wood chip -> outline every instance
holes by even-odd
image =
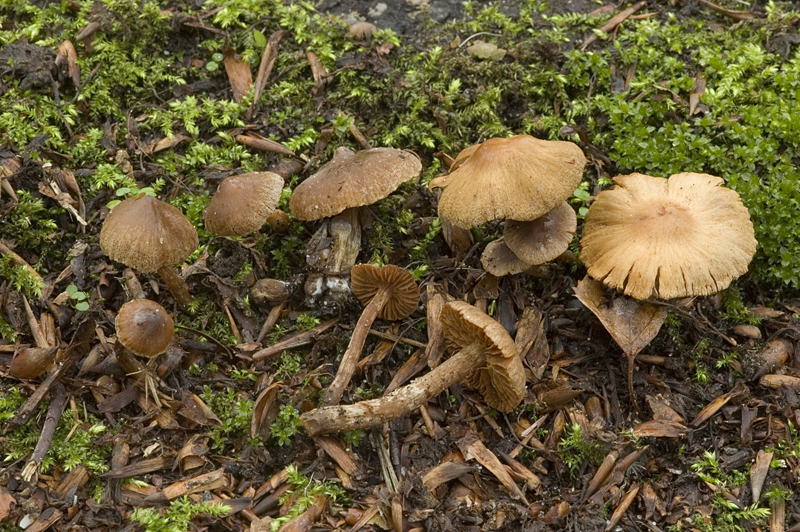
[[[690,424],[690,427],[697,428],[707,421],[732,399],[745,395],[749,391],[746,386],[740,382],[738,382],[733,390],[716,398],[708,405],[694,418]],[[800,378],[796,380],[800,382]]]
[[[463,435],[456,440],[457,445],[466,459],[473,459],[492,473],[506,488],[513,498],[521,501],[527,505],[529,504],[523,493],[513,480],[503,465],[494,453],[487,448],[478,438],[478,434],[469,428]]]
[[[758,503],[761,496],[762,489],[768,473],[774,452],[765,452],[762,448],[758,452],[756,459],[750,469],[750,478],[752,494],[752,500],[754,503]]]
[[[137,462],[103,473],[101,476],[105,478],[118,478],[135,477],[172,467],[173,459],[168,456],[160,456],[154,458],[141,460]]]
[[[314,438],[317,444],[346,474],[351,475],[359,470],[354,457],[349,453],[339,441],[332,437],[321,436]]]
[[[225,68],[233,94],[233,98],[237,103],[241,103],[244,95],[249,91],[252,86],[252,75],[249,63],[243,59],[241,55],[236,53],[232,48],[228,48],[223,51],[224,55],[224,64]]]
[[[256,352],[252,356],[252,360],[258,360],[270,357],[289,349],[302,346],[311,343],[322,333],[339,322],[339,317],[328,320],[307,331],[305,331],[273,345]]]
[[[209,491],[222,488],[230,487],[230,483],[223,468],[188,479],[177,482],[167,487],[162,491],[150,496],[146,497],[145,501],[151,503],[157,503],[164,502],[187,495],[204,491]]]
[[[614,511],[605,530],[609,532],[615,528],[624,514],[628,509],[634,500],[640,488],[638,484],[635,484],[624,496],[621,502]]]

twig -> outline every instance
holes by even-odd
[[[369,329],[369,333],[380,338],[391,341],[395,342],[402,343],[415,347],[422,348],[426,348],[427,344],[393,334],[379,331],[374,329]]]
[[[756,15],[752,11],[743,11],[729,10],[721,7],[706,0],[698,0],[698,3],[707,7],[716,12],[739,21],[750,20],[756,20]]]
[[[275,325],[279,319],[281,313],[286,306],[286,302],[282,302],[272,308],[263,324],[256,341],[260,344],[267,334]]]
[[[337,323],[340,318],[332,318],[309,330],[277,343],[261,350],[252,355],[252,360],[259,360],[279,353],[287,349],[301,346],[313,342],[317,336]]]
[[[258,102],[269,78],[278,54],[278,46],[280,41],[288,32],[284,30],[280,30],[273,33],[270,37],[262,55],[257,76],[255,83],[254,96],[253,101],[247,111],[246,116],[248,120],[252,117],[253,109]]]
[[[646,5],[646,1],[640,1],[629,8],[619,13],[613,17],[604,25],[600,29],[600,31],[607,33],[618,26],[631,15]],[[580,49],[584,50],[598,39],[597,34],[592,34],[581,45]]]
[[[27,482],[35,482],[38,478],[39,469],[51,446],[53,437],[62,413],[65,407],[67,400],[67,396],[63,384],[57,383],[53,388],[51,400],[48,409],[47,414],[39,440],[30,458],[26,464],[22,472],[23,479]]]

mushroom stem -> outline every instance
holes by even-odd
[[[328,406],[338,404],[345,389],[352,377],[371,326],[390,298],[389,290],[380,289],[364,309],[354,329],[347,349],[343,356],[335,378],[328,388],[322,404]]]
[[[159,274],[163,280],[168,290],[172,293],[179,305],[185,309],[192,305],[193,299],[186,284],[177,273],[173,267],[165,266],[158,269]]]
[[[333,432],[339,432],[378,425],[404,415],[413,411],[452,385],[464,379],[473,371],[484,363],[484,346],[475,341],[425,375],[383,397],[364,401],[350,405],[325,406],[302,414],[301,419],[311,436]]]

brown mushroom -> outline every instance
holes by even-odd
[[[597,195],[586,216],[580,258],[586,266],[590,276],[637,299],[646,299],[654,296],[665,299],[713,294],[727,287],[732,280],[745,273],[757,246],[749,213],[736,192],[724,187],[722,178],[705,174],[682,173],[665,178],[636,174],[615,177],[616,186]]]
[[[220,185],[204,211],[203,216],[207,230],[222,236],[244,236],[259,230],[266,222],[276,208],[280,198],[284,182],[283,177],[271,172],[251,172],[227,177]]]
[[[517,406],[525,394],[525,375],[518,351],[512,339],[501,325],[483,312],[463,301],[454,301],[445,305],[441,317],[448,350],[456,353],[427,374],[381,398],[364,401],[351,405],[326,406],[302,414],[301,420],[312,435],[349,430],[377,425],[410,413],[455,383],[463,381],[481,392],[490,406],[504,412],[508,412]]]
[[[529,264],[536,265],[551,261],[566,251],[571,243],[577,228],[577,217],[572,207],[565,201],[543,216],[532,221],[507,220],[504,229],[504,240],[509,249],[520,259]]]
[[[155,402],[160,408],[160,403],[154,382],[153,373],[153,365],[157,356],[165,351],[171,342],[174,335],[174,323],[172,319],[162,306],[153,301],[143,299],[129,301],[122,306],[116,316],[115,324],[117,335],[117,341],[126,349],[138,356],[148,358],[149,362],[144,372],[144,386],[146,393],[152,391]]]
[[[459,155],[453,163],[453,170],[447,175],[436,178],[429,183],[430,188],[445,188],[439,200],[438,213],[441,218],[459,227],[468,229],[495,219],[510,219],[524,221],[535,220],[553,209],[572,195],[581,180],[585,161],[582,150],[571,142],[540,140],[525,134],[513,137],[488,139],[476,147],[466,148],[472,151],[471,155],[465,156]]]
[[[100,245],[104,253],[114,260],[145,273],[158,272],[173,295],[181,306],[186,307],[191,304],[192,299],[187,286],[171,266],[185,260],[198,246],[198,236],[196,230],[185,216],[176,208],[149,195],[141,194],[133,198],[126,199],[114,207],[104,221],[100,234]]]
[[[354,371],[370,328],[375,319],[399,320],[409,315],[416,309],[420,299],[419,289],[411,274],[402,268],[392,265],[387,265],[380,268],[366,264],[359,264],[351,268],[351,289],[358,299],[366,306],[354,329],[347,349],[343,356],[337,373],[326,394],[322,404],[333,405],[338,403]]]
[[[418,157],[412,152],[390,148],[375,148],[354,152],[344,146],[336,150],[332,161],[325,165],[295,188],[289,202],[291,212],[297,219],[309,221],[336,216],[331,222],[330,236],[333,240],[331,257],[322,262],[321,268],[331,273],[340,273],[349,269],[355,262],[360,246],[360,226],[356,212],[349,209],[372,204],[388,196],[401,184],[419,175],[422,166]],[[325,240],[329,231],[327,223],[319,230],[327,234],[319,239]]]
[[[500,239],[489,242],[486,246],[481,256],[481,263],[485,271],[496,277],[511,275],[528,272],[533,266],[519,258],[508,246],[502,237]]]

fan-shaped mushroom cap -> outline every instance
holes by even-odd
[[[665,178],[636,174],[615,177],[616,186],[599,194],[588,211],[581,241],[582,249],[580,258],[587,267],[590,276],[637,299],[645,299],[655,296],[666,299],[715,293],[727,287],[733,279],[745,273],[757,246],[749,213],[736,192],[721,186],[724,180],[715,176],[693,173],[681,173]]]
[[[112,259],[145,273],[155,272],[161,268],[182,262],[198,247],[198,236],[196,230],[184,215],[175,207],[146,194],[141,194],[133,198],[126,199],[114,207],[104,221],[100,235],[100,245],[104,253]]]
[[[127,302],[120,309],[117,315],[115,323],[118,341],[133,353],[143,357],[152,358],[165,351],[174,336],[174,324],[172,319],[163,307],[154,301],[141,299]]]
[[[536,220],[570,197],[581,181],[585,158],[580,148],[571,142],[539,140],[526,134],[514,137],[489,139],[479,145],[463,163],[459,163],[460,155],[453,164],[454,170],[448,175],[432,180],[428,187],[445,187],[439,200],[438,212],[440,217],[457,226],[468,229],[492,220],[504,218],[525,221]]]
[[[283,177],[271,172],[253,172],[227,177],[220,185],[203,213],[206,229],[222,236],[243,236],[259,230],[265,223],[278,204],[284,182]]]
[[[531,265],[542,264],[554,259],[567,250],[577,228],[577,216],[571,206],[565,201],[543,216],[532,221],[525,221],[507,220],[505,224],[504,239],[507,246],[520,259]]]
[[[475,369],[466,381],[468,385],[480,391],[490,406],[504,412],[510,411],[520,403],[526,392],[524,371],[516,345],[504,328],[496,321],[473,306],[463,301],[454,301],[446,304],[441,314],[446,345],[449,351],[456,352],[476,342],[480,344],[485,357],[485,365]]]
[[[345,147],[341,147],[336,150],[332,161],[325,165],[295,188],[289,202],[291,212],[298,219],[308,221],[334,216],[348,208],[369,205],[389,195],[401,184],[419,175],[422,168],[419,158],[412,152],[390,148],[375,148],[354,152]]]
[[[394,265],[386,265],[380,268],[367,264],[354,265],[351,271],[351,290],[365,306],[369,303],[379,290],[389,290],[390,298],[379,314],[380,318],[390,320],[399,320],[409,315],[416,309],[420,299],[419,289],[411,274],[404,269]]]

